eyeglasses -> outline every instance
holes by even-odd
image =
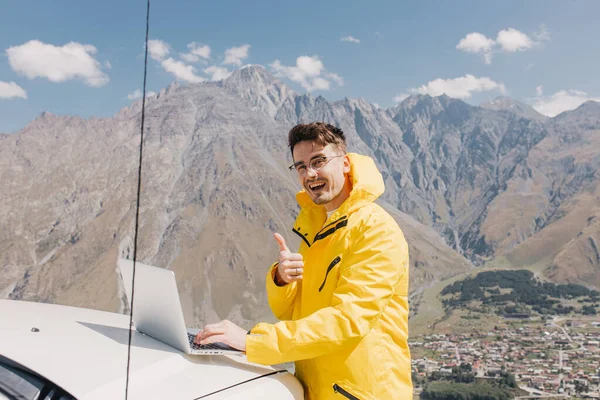
[[[299,162],[295,163],[288,167],[290,171],[296,171],[300,175],[306,175],[308,168],[316,172],[320,171],[331,159],[340,157],[344,157],[346,155],[336,155],[338,156],[325,157],[327,156],[322,156],[311,159],[309,163],[309,168],[303,162]]]

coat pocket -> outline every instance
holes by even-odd
[[[360,399],[341,387],[340,387],[337,383],[333,385],[333,389],[335,393],[338,393],[342,395],[348,399],[353,400],[360,400]]]
[[[327,269],[326,272],[323,283],[321,285],[318,290],[320,293],[324,287],[328,276],[331,270],[341,261],[341,257],[339,256],[337,256],[330,264]]]

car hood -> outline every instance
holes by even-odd
[[[129,316],[120,314],[80,308],[12,300],[0,300],[0,354],[32,370],[66,390],[78,399],[101,399],[124,398],[126,381]],[[275,369],[250,363],[242,356],[199,356],[187,355],[176,349],[133,330],[128,394],[130,399],[153,398],[170,398],[195,399],[241,383],[276,373]]]

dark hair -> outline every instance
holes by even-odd
[[[312,122],[314,123],[302,124],[298,124],[289,131],[288,138],[288,142],[292,156],[295,145],[302,141],[314,141],[320,145],[325,146],[331,144],[338,150],[346,154],[346,141],[344,133],[342,130],[330,124],[319,122]]]

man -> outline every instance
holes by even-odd
[[[305,388],[306,399],[412,399],[411,366],[408,345],[408,246],[400,229],[392,217],[374,202],[384,191],[383,179],[371,158],[355,154],[346,154],[345,133],[332,125],[321,123],[300,124],[290,130],[288,139],[294,162],[290,169],[296,172],[303,189],[295,196],[302,207],[292,231],[302,238],[298,254],[291,252],[282,236],[275,232],[275,239],[279,246],[279,261],[269,268],[266,285],[270,307],[280,322],[275,324],[259,323],[248,332],[227,321],[207,326],[198,334],[197,341],[204,344],[221,341],[246,352],[249,361],[264,364],[273,364],[295,361],[296,375]]]

